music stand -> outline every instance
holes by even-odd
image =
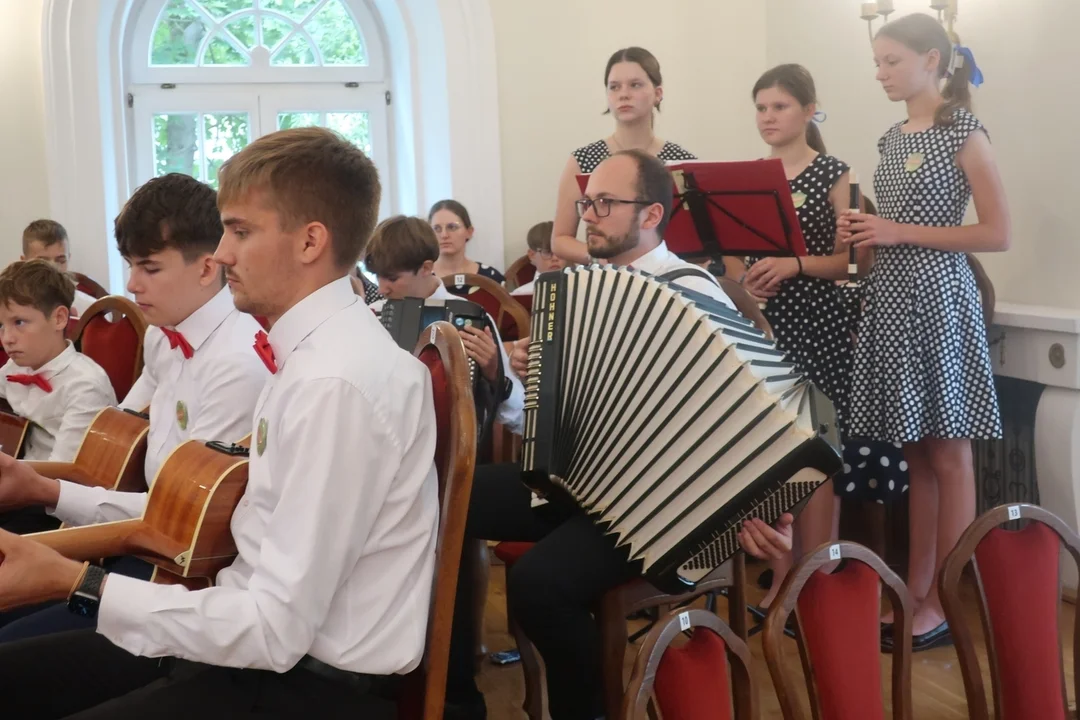
[[[745,256],[805,256],[807,252],[789,184],[779,158],[753,161],[721,162],[686,161],[668,164],[673,180],[674,199],[671,217],[664,238],[669,250],[684,259],[717,258],[724,255]],[[587,186],[589,175],[580,174],[576,177],[583,194]]]

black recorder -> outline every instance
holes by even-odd
[[[381,322],[401,348],[412,353],[423,331],[435,322],[444,321],[451,323],[458,331],[470,326],[482,331],[489,325],[488,317],[485,311],[480,305],[464,299],[407,298],[386,301],[380,314]]]

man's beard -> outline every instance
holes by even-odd
[[[591,257],[602,259],[609,259],[616,257],[637,247],[640,239],[640,228],[635,222],[627,235],[617,236],[607,235],[595,228],[588,228],[587,243],[588,250]]]

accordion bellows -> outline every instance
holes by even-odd
[[[656,277],[623,268],[590,266],[543,274],[536,281],[531,322],[522,459],[523,480],[534,490],[553,501],[571,501],[628,549],[631,561],[641,561],[644,577],[667,592],[685,592],[739,550],[737,534],[745,518],[758,517],[770,523],[799,503],[842,467],[834,407],[752,322],[725,304]]]

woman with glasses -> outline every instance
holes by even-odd
[[[475,274],[490,278],[502,284],[505,279],[503,274],[494,268],[469,259],[466,254],[466,245],[475,232],[467,210],[462,204],[454,200],[443,200],[436,203],[429,212],[429,220],[439,243],[440,255],[435,264],[435,275],[440,278],[458,274]]]
[[[641,150],[664,161],[692,160],[696,157],[674,143],[664,141],[656,136],[654,130],[655,111],[659,111],[663,97],[662,80],[659,62],[649,51],[639,47],[631,47],[616,51],[608,61],[604,76],[607,93],[608,113],[615,117],[615,130],[610,136],[574,151],[568,160],[560,180],[552,243],[552,251],[568,263],[587,264],[592,262],[586,244],[576,239],[580,216],[574,204],[582,195],[575,176],[590,173],[603,161],[613,154],[624,150]]]

